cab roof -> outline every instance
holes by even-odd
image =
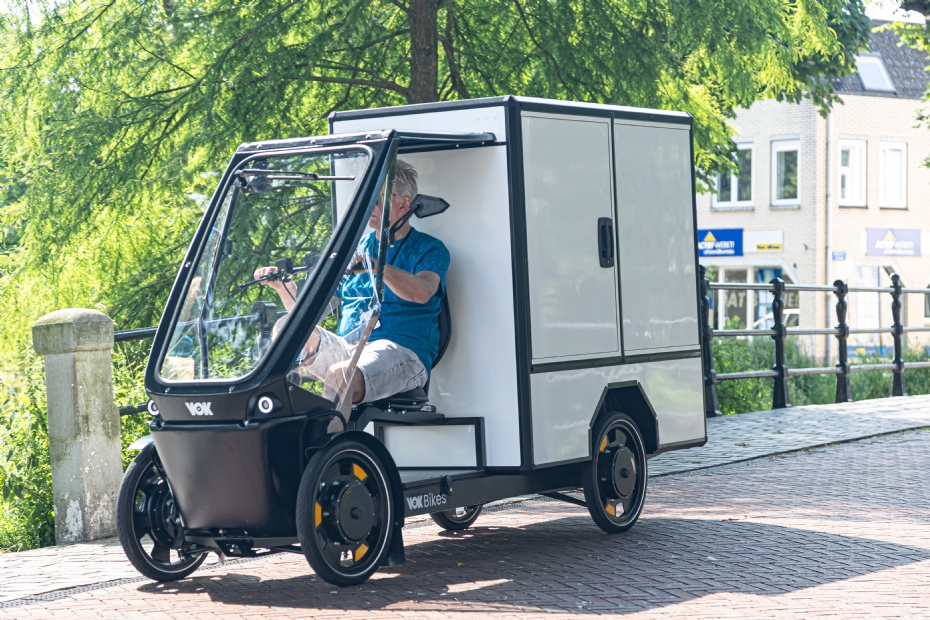
[[[388,129],[384,130],[299,138],[282,139],[240,144],[237,153],[248,153],[283,150],[303,147],[348,145],[389,139],[393,134],[399,141],[398,152],[418,151],[483,146],[496,143],[498,138],[492,133],[452,133],[421,131],[398,131]]]

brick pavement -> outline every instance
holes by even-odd
[[[142,615],[166,618],[232,617],[448,617],[475,613],[504,618],[588,614],[624,615],[633,618],[815,618],[928,618],[930,609],[930,431],[915,431],[767,458],[706,472],[653,479],[642,522],[626,535],[607,536],[597,530],[583,509],[550,500],[530,500],[481,516],[474,529],[462,535],[448,535],[426,522],[405,529],[408,566],[383,570],[365,585],[339,590],[315,577],[301,556],[277,556],[204,570],[177,584],[157,584],[139,579],[80,592],[64,592],[59,600],[15,601],[0,606],[0,618],[117,617]]]

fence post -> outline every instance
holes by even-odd
[[[894,352],[894,356],[893,363],[895,367],[893,371],[893,383],[892,396],[907,396],[905,385],[903,353],[903,325],[901,319],[902,303],[901,299],[902,291],[899,274],[895,273],[891,275],[892,285],[892,305]]]
[[[773,327],[774,333],[773,337],[775,345],[775,364],[772,369],[779,374],[775,379],[773,394],[773,409],[778,409],[791,407],[788,385],[788,370],[786,365],[785,346],[785,341],[787,334],[787,329],[784,323],[784,304],[785,282],[780,278],[771,279],[773,297],[772,306],[774,323]]]
[[[84,542],[116,535],[116,501],[122,473],[119,415],[113,399],[112,378],[113,321],[104,314],[93,310],[67,309],[47,314],[32,326],[34,350],[45,357],[49,447],[52,474],[56,537],[58,544]]]
[[[701,281],[701,309],[702,331],[702,353],[704,365],[704,384],[705,416],[709,418],[721,415],[716,390],[717,376],[713,366],[712,348],[713,330],[710,320],[710,300],[708,296],[710,292],[710,282],[706,275],[706,268],[703,264],[699,266]]]
[[[841,372],[837,374],[836,383],[835,403],[853,402],[850,383],[850,366],[848,362],[848,351],[847,344],[849,333],[849,327],[846,321],[848,305],[846,298],[848,291],[847,283],[837,279],[834,283],[834,292],[837,298],[836,309],[836,314],[838,322],[836,337],[838,341],[838,362],[837,367]]]

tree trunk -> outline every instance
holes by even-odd
[[[410,92],[407,103],[425,103],[438,101],[438,29],[437,20],[439,0],[410,0],[410,7],[409,11],[411,39],[410,82]]]

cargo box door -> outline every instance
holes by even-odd
[[[619,353],[619,339],[610,157],[610,125],[608,119],[523,114],[522,123],[527,247],[532,353],[535,360]]]

